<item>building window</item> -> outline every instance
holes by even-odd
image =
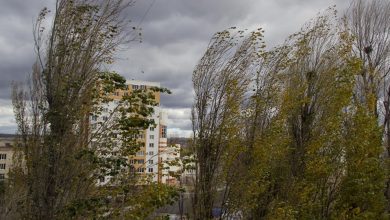
[[[154,135],[150,135],[149,138],[150,139],[154,139]]]
[[[139,159],[138,161],[137,159],[138,164],[144,164],[144,160],[143,159]]]
[[[93,115],[92,118],[93,121],[95,121],[99,118],[98,117],[97,115]]]
[[[149,143],[149,147],[153,148],[154,147],[154,143]]]
[[[103,116],[103,121],[107,121],[108,119],[108,117],[107,116]]]
[[[162,138],[167,138],[167,126],[162,126]]]
[[[154,155],[154,152],[153,151],[149,151],[149,155],[152,155],[150,156]]]
[[[148,168],[148,172],[151,173],[153,173],[153,168]]]
[[[136,90],[140,87],[137,85],[132,85],[132,89],[135,90]]]
[[[145,169],[146,168],[137,168],[137,172],[139,173],[143,173]]]
[[[153,160],[150,160],[148,161],[151,166],[153,164]]]
[[[139,151],[135,154],[138,156],[144,156],[144,151]]]
[[[5,174],[0,174],[0,180],[4,180],[5,178]]]
[[[132,158],[130,161],[130,164],[134,164],[134,160]]]
[[[1,169],[4,170],[6,168],[6,164],[0,164],[0,171]]]
[[[150,127],[150,131],[154,131],[154,127]]]
[[[145,85],[141,85],[140,88],[142,89],[146,89],[146,86]]]
[[[0,159],[4,160],[7,159],[7,157],[6,159],[7,154],[0,154]]]
[[[135,170],[134,166],[130,166],[130,172],[134,173],[135,171]]]

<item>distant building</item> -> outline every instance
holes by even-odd
[[[161,170],[159,176],[159,181],[162,183],[170,185],[178,185],[179,178],[181,174],[180,173],[182,169],[181,167],[180,152],[180,144],[166,146],[166,144],[160,147],[159,152],[159,159],[161,166]]]
[[[0,181],[2,181],[8,178],[8,174],[11,167],[12,167],[13,149],[14,142],[15,138],[13,135],[1,135],[0,138]]]
[[[196,168],[195,157],[192,153],[191,155],[182,157],[181,159],[182,163],[182,167],[183,171],[181,177],[180,176],[182,185],[186,187],[187,188],[191,188],[194,186],[196,178]]]

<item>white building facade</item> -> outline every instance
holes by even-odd
[[[144,143],[144,147],[142,145],[137,153],[129,158],[133,171],[143,176],[147,176],[151,181],[156,182],[161,181],[161,173],[160,149],[166,146],[167,142],[167,128],[166,124],[167,120],[167,114],[161,110],[160,104],[160,93],[155,91],[155,101],[159,104],[154,107],[154,112],[149,119],[153,119],[155,126],[151,126],[147,129],[143,130],[137,138],[139,141]],[[160,87],[160,84],[155,82],[138,81],[134,80],[125,81],[127,86],[126,90],[118,90],[109,96],[113,100],[102,105],[102,114],[97,117],[91,117],[91,124],[92,130],[99,130],[99,123],[103,123],[111,117],[112,117],[112,113],[118,105],[123,96],[131,93],[132,91],[140,89],[146,89],[153,87]],[[107,176],[100,179],[99,184],[103,185],[109,182],[110,178],[111,177]]]

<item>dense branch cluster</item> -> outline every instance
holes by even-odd
[[[57,0],[50,28],[47,33],[44,23],[49,10],[45,8],[41,12],[34,27],[34,36],[37,59],[26,89],[15,84],[13,94],[13,102],[18,130],[17,146],[15,154],[14,163],[2,202],[0,218],[9,219],[66,219],[119,218],[145,218],[158,207],[170,202],[176,195],[176,188],[154,183],[145,185],[139,176],[132,172],[129,157],[136,154],[141,145],[135,136],[155,123],[149,117],[157,104],[154,93],[166,91],[159,88],[136,91],[124,97],[110,114],[108,119],[99,124],[99,129],[91,128],[91,117],[101,116],[103,106],[111,101],[110,94],[125,87],[126,80],[119,74],[105,70],[105,65],[113,62],[113,54],[119,46],[134,40],[139,36],[124,15],[125,10],[132,5],[134,1],[116,0]],[[98,186],[98,178],[110,175],[112,181],[103,186]]]
[[[389,205],[388,186],[388,153],[383,150],[388,147],[388,104],[387,100],[389,61],[389,23],[390,4],[386,1],[367,2],[358,0],[353,2],[350,8],[340,20],[333,6],[309,22],[298,32],[290,36],[281,46],[268,50],[261,44],[262,32],[256,31],[248,34],[230,29],[216,35],[193,73],[195,100],[193,108],[194,150],[197,161],[197,177],[194,192],[194,219],[211,219],[213,207],[221,207],[224,218],[239,216],[245,219],[377,219],[386,218]]]

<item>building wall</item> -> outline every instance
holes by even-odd
[[[141,147],[137,154],[129,158],[130,162],[133,166],[135,171],[136,172],[142,175],[147,175],[151,177],[152,181],[156,182],[158,181],[159,161],[159,153],[161,130],[160,120],[161,114],[161,110],[159,104],[154,107],[154,113],[150,118],[154,120],[156,126],[152,126],[142,132],[142,133],[138,138],[138,140],[145,143],[143,147]],[[93,125],[103,121],[104,117],[108,117],[118,104],[118,103],[122,98],[125,95],[131,94],[134,90],[147,88],[154,87],[160,87],[160,83],[151,82],[130,80],[126,82],[127,86],[127,90],[118,90],[109,96],[114,100],[103,105],[103,112],[101,116],[95,120],[91,120],[92,128],[97,129]],[[156,103],[160,103],[160,92],[154,92]],[[104,184],[109,181],[110,177],[105,177],[104,180],[100,180],[100,184]]]
[[[145,148],[147,153],[145,156],[145,173],[152,175],[153,180],[154,182],[158,181],[158,173],[159,165],[158,161],[159,145],[159,137],[160,121],[159,117],[160,113],[160,107],[155,107],[155,111],[152,117],[154,119],[156,126],[154,127],[150,127],[146,132],[145,143]]]
[[[176,144],[172,146],[167,146],[160,148],[160,160],[162,167],[165,167],[169,169],[162,169],[160,173],[160,182],[165,184],[174,185],[179,185],[178,180],[176,175],[178,175],[182,168],[181,166],[180,159],[180,144]],[[173,164],[169,164],[173,162],[175,163]]]
[[[5,138],[1,137],[0,140],[0,181],[8,178],[8,176],[9,170],[12,165],[13,150],[14,140],[13,138]]]

